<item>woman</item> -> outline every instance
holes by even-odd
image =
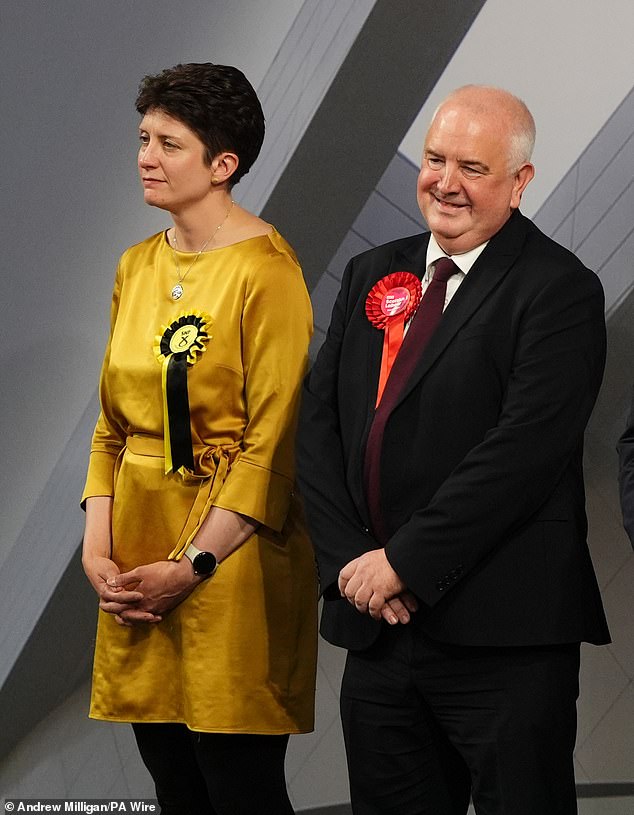
[[[90,713],[93,718],[132,722],[140,753],[155,782],[162,813],[291,813],[282,768],[289,734],[312,730],[316,636],[316,580],[312,554],[293,494],[293,441],[297,400],[311,328],[310,303],[294,252],[275,229],[233,202],[230,191],[256,159],[264,137],[264,116],[253,88],[237,68],[207,64],[179,65],[143,80],[135,106],[141,115],[138,166],[146,203],[170,212],[174,226],[126,250],[119,263],[113,296],[111,332],[101,375],[101,413],[95,430],[85,491],[86,527],[82,564],[101,601]]]

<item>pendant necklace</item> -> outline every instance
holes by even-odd
[[[200,256],[216,236],[219,231],[225,224],[236,202],[231,198],[231,203],[224,218],[201,247],[198,251],[194,259],[182,275],[176,250],[178,250],[176,232],[174,227],[173,236],[173,246],[171,245],[172,252],[177,274],[177,282],[171,290],[171,298],[175,301],[179,300],[184,293],[183,281],[196,263]]]

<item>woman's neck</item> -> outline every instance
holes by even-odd
[[[170,213],[175,226],[168,231],[168,237],[171,245],[181,251],[192,252],[198,252],[207,243],[206,248],[213,248],[214,240],[217,233],[224,229],[230,217],[234,205],[230,193],[217,194],[194,209],[190,207],[186,212]]]

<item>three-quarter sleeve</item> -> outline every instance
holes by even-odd
[[[287,515],[294,482],[294,439],[301,383],[306,368],[308,345],[312,331],[312,309],[300,268],[287,252],[275,252],[253,271],[248,280],[242,316],[241,336],[247,421],[239,456],[232,466],[215,502],[216,506],[246,515],[279,532]]]
[[[85,507],[86,498],[97,496],[114,496],[114,476],[117,460],[125,442],[125,432],[116,420],[106,385],[112,339],[119,306],[121,283],[121,266],[118,267],[113,293],[110,316],[110,332],[101,372],[100,383],[100,399],[101,409],[92,438],[87,476],[81,500],[81,506]]]

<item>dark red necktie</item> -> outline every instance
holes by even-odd
[[[437,327],[442,316],[446,295],[447,280],[460,270],[450,258],[443,257],[436,261],[433,277],[426,290],[391,369],[381,401],[375,413],[366,446],[364,465],[364,477],[367,503],[373,532],[378,541],[384,545],[388,538],[382,516],[380,502],[380,466],[383,437],[387,421],[403,389],[410,378],[426,346]]]

